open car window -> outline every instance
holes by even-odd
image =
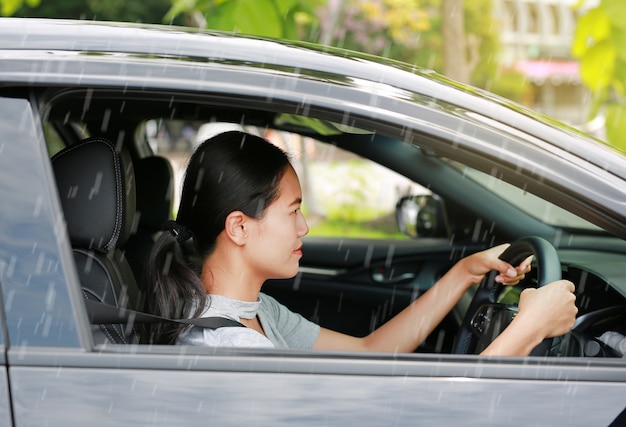
[[[147,121],[143,126],[145,136],[154,152],[169,159],[174,169],[176,180],[176,199],[174,205],[176,209],[186,163],[193,150],[203,141],[219,133],[231,130],[240,130],[264,137],[287,152],[298,175],[304,192],[303,210],[309,226],[309,236],[345,238],[400,239],[408,238],[398,229],[395,216],[396,203],[404,196],[419,194],[430,194],[429,190],[392,170],[370,160],[340,148],[335,145],[318,141],[314,138],[297,133],[270,128],[217,122],[210,123],[162,119]]]

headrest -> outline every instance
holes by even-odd
[[[102,138],[92,137],[65,148],[52,157],[52,162],[58,189],[72,246],[108,252],[123,244],[130,235],[135,213],[135,191],[134,174],[130,157],[126,151],[118,152],[110,141]]]
[[[136,188],[137,200],[137,210],[139,213],[139,227],[144,227],[150,230],[160,230],[163,224],[171,218],[173,205],[174,194],[173,171],[169,161],[166,158],[158,156],[151,156],[142,159],[135,163]]]

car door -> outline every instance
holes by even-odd
[[[44,144],[34,112],[27,100],[3,98],[0,104],[0,128],[2,144],[0,194],[4,203],[0,245],[2,297],[8,335],[6,361],[9,367],[4,396],[0,422],[18,425],[203,425],[237,426],[246,424],[267,425],[412,425],[419,423],[441,425],[460,423],[481,425],[558,424],[579,425],[608,424],[623,409],[626,381],[619,363],[586,360],[561,362],[519,359],[492,359],[437,355],[360,354],[336,352],[303,352],[280,350],[225,350],[195,347],[123,345],[94,348],[63,223]],[[348,246],[358,263],[344,253],[340,259],[348,264],[322,262],[327,267],[346,268],[367,277],[371,273],[362,260],[369,258],[373,265],[382,265],[389,256],[389,246],[371,247],[355,242]],[[393,252],[399,261],[408,253],[412,264],[420,255],[419,245],[406,250],[399,245]],[[313,244],[308,267],[317,265]],[[433,260],[432,249],[438,245],[430,245],[428,258]],[[415,274],[434,275],[422,269]],[[449,248],[439,253],[442,261]],[[311,271],[313,279],[321,274]],[[337,282],[349,282],[345,276]]]

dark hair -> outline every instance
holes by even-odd
[[[199,275],[200,265],[194,265],[185,251],[187,237],[192,236],[193,247],[196,256],[203,260],[214,250],[217,237],[224,228],[227,216],[234,211],[240,211],[252,218],[261,218],[268,206],[278,197],[279,183],[289,166],[289,159],[284,151],[260,137],[237,131],[232,131],[217,135],[201,144],[191,156],[184,180],[180,204],[175,226],[170,226],[170,231],[164,232],[154,245],[144,276],[148,312],[167,318],[187,318],[198,317],[205,308],[207,295]],[[187,326],[173,323],[154,323],[145,329],[143,341],[158,344],[170,344],[175,342],[178,335]]]

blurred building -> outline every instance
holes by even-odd
[[[572,8],[579,0],[494,0],[494,9],[497,19],[501,26],[501,41],[503,46],[501,62],[505,68],[523,73],[530,84],[530,89],[525,99],[525,103],[535,110],[570,124],[580,127],[586,126],[589,94],[581,82],[578,62],[572,57],[570,52],[576,24],[577,12]],[[592,7],[595,1],[588,1],[585,7]]]

